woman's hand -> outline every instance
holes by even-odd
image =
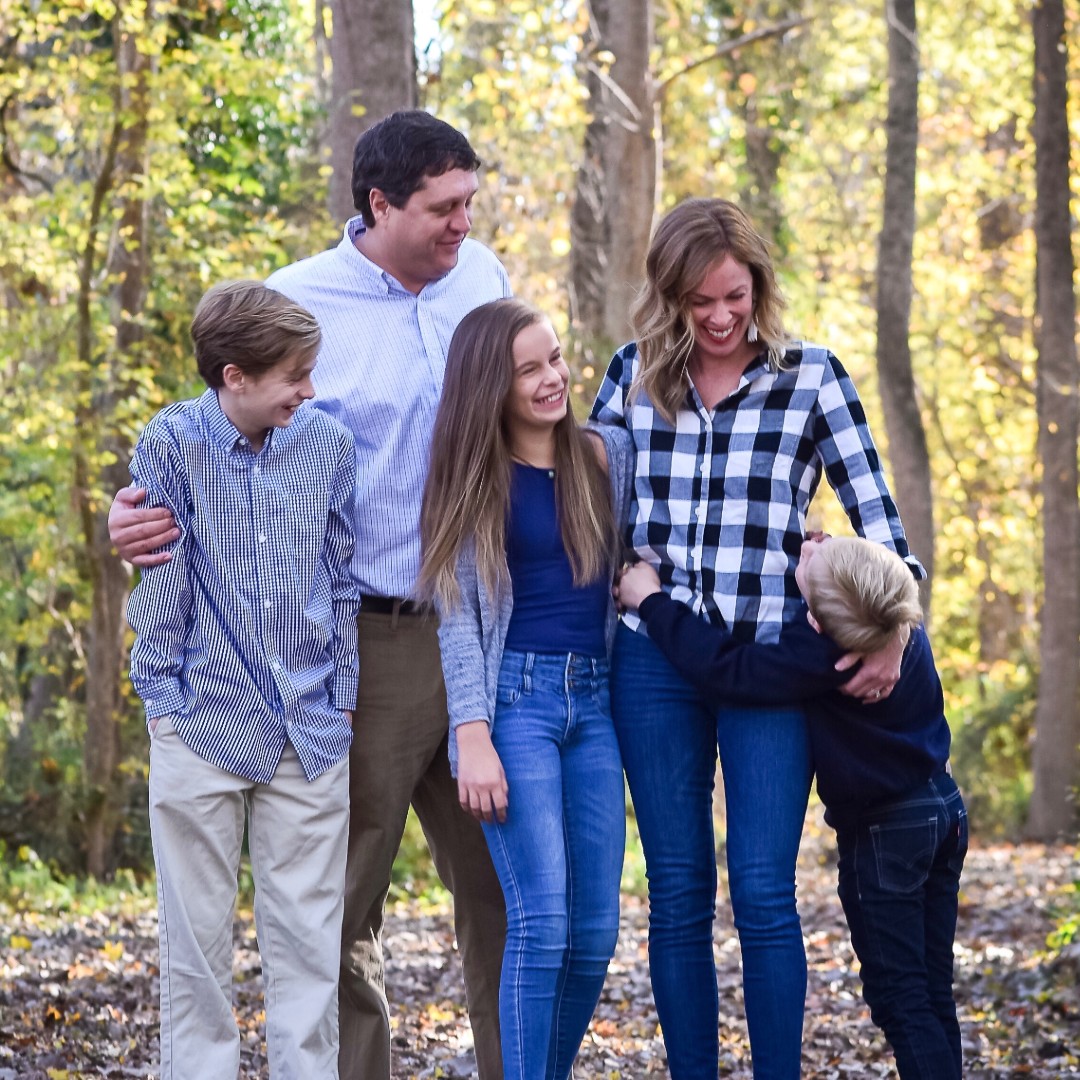
[[[484,720],[460,724],[455,730],[458,746],[458,780],[459,802],[463,809],[481,821],[502,823],[506,820],[508,805],[508,786],[500,759],[492,744],[488,725]]]
[[[903,654],[910,631],[905,628],[897,632],[888,647],[871,654],[847,653],[835,665],[837,671],[846,671],[861,659],[862,665],[852,678],[840,687],[841,692],[858,699],[867,705],[888,698],[899,678]]]
[[[648,596],[661,591],[660,579],[655,568],[645,562],[638,562],[624,568],[612,590],[615,600],[623,609],[636,610],[644,599]]]

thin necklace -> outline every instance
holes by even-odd
[[[555,470],[553,466],[538,465],[516,454],[511,453],[511,459],[515,462],[540,471],[547,471],[549,478],[554,478],[555,474]]]

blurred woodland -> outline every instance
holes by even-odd
[[[1078,503],[1077,200],[1069,185],[1080,156],[1080,2],[984,0],[977,4],[792,0],[438,0],[432,7],[395,0],[0,0],[0,852],[99,877],[152,868],[145,811],[146,733],[125,673],[129,637],[122,614],[134,573],[111,552],[104,521],[141,426],[163,403],[198,390],[186,327],[202,290],[223,277],[256,276],[335,243],[351,209],[347,173],[357,131],[394,108],[418,104],[463,129],[484,161],[472,233],[499,253],[518,292],[550,312],[571,353],[583,413],[613,349],[629,336],[627,316],[654,216],[691,194],[737,198],[772,242],[794,335],[830,345],[859,385],[916,553],[933,571],[925,599],[954,731],[954,764],[978,835],[1073,840],[1080,765],[1080,507]],[[844,528],[827,487],[815,500],[816,523]]]

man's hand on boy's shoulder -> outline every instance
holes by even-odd
[[[171,554],[160,549],[181,536],[171,513],[167,507],[144,507],[140,505],[146,498],[146,489],[126,487],[117,492],[109,511],[108,520],[109,535],[121,558],[139,567],[151,567],[171,561]]]

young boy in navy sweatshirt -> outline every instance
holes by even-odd
[[[819,795],[826,809],[826,821],[836,830],[839,853],[839,894],[860,964],[865,1001],[893,1049],[902,1080],[959,1080],[962,1074],[960,1034],[953,991],[953,952],[960,873],[968,845],[967,817],[961,795],[948,770],[950,739],[941,685],[922,623],[917,586],[902,558],[880,545],[860,538],[817,537],[804,542],[795,577],[807,606],[806,617],[785,628],[776,644],[739,643],[663,593],[653,567],[642,562],[625,570],[614,592],[623,607],[636,608],[651,637],[680,674],[706,691],[737,703],[802,703],[807,715]],[[884,646],[898,631],[908,638],[899,679],[889,697],[866,705],[838,691],[852,672],[835,670],[836,661],[846,653],[870,653]]]

